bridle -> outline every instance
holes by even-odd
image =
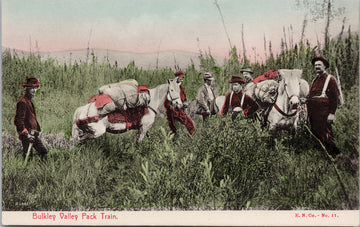
[[[176,97],[173,97],[171,94],[171,90],[170,92],[171,88],[171,85],[169,84],[166,97],[168,100],[169,101],[171,102],[171,105],[174,105],[174,101],[177,100],[181,100],[180,97],[180,95]]]
[[[275,102],[272,107],[273,107],[282,115],[286,117],[292,117],[296,115],[299,111],[299,109],[298,107],[294,113],[286,113],[282,110],[280,108],[276,103],[277,102]],[[287,100],[290,100],[292,97],[297,96],[295,94],[289,95],[289,93],[288,93],[286,84],[284,81],[284,91],[287,97]]]

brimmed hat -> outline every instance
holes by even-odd
[[[327,69],[329,67],[329,63],[327,59],[322,56],[316,56],[311,60],[312,64],[313,65],[314,65],[316,61],[322,61]]]
[[[244,84],[245,82],[246,81],[242,78],[237,76],[232,76],[230,81],[228,82],[231,83],[237,83]]]
[[[207,72],[204,74],[204,80],[213,80],[214,79],[211,73]]]
[[[241,69],[240,72],[243,73],[244,72],[248,72],[252,74],[254,73],[251,68],[247,68],[245,69]]]
[[[137,88],[138,93],[149,93],[150,94],[148,87],[145,85],[138,85]]]
[[[33,76],[27,76],[26,81],[27,82],[22,83],[22,87],[26,88],[27,87],[40,87],[41,83],[40,83],[39,79]]]
[[[184,77],[184,73],[181,71],[177,71],[179,72],[175,72],[174,75],[177,77]]]

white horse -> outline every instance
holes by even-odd
[[[302,70],[298,69],[278,69],[279,75],[279,85],[277,98],[275,104],[271,108],[268,115],[267,120],[269,124],[269,130],[273,130],[272,131],[280,129],[293,130],[298,128],[299,124],[299,111],[304,103],[309,92],[309,85],[306,80],[301,79]]]
[[[77,141],[81,142],[99,137],[106,132],[115,133],[123,133],[127,131],[126,122],[116,122],[118,123],[109,122],[107,115],[103,116],[99,114],[94,102],[90,102],[84,106],[78,108],[75,112],[73,120],[72,133],[72,137]],[[148,113],[144,114],[141,120],[141,124],[138,129],[138,133],[136,138],[138,142],[142,141],[148,130],[150,129],[154,122],[156,117],[165,112],[165,108],[163,106],[165,99],[169,100],[172,104],[178,108],[181,108],[183,104],[180,97],[180,91],[179,84],[174,80],[168,80],[168,82],[149,90],[151,99],[148,105]],[[92,121],[87,124],[83,124],[78,127],[77,121],[81,119],[88,119]]]

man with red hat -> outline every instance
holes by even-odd
[[[308,118],[310,123],[311,129],[315,136],[317,136],[325,146],[329,153],[334,157],[341,152],[336,146],[334,141],[334,137],[332,128],[332,124],[335,120],[335,113],[337,108],[338,102],[338,89],[336,81],[334,77],[328,74],[326,70],[329,66],[329,62],[325,58],[321,56],[316,56],[311,61],[315,68],[316,73],[316,77],[310,89],[309,96],[307,102]]]
[[[21,97],[17,103],[16,112],[14,120],[14,123],[20,139],[22,141],[23,149],[23,156],[25,157],[31,143],[33,146],[39,153],[42,159],[44,158],[47,153],[47,150],[39,137],[39,132],[41,131],[40,126],[37,120],[32,99],[34,97],[35,93],[40,87],[40,82],[37,78],[32,76],[28,76],[25,83],[22,84],[23,88],[25,88],[25,93]]]
[[[166,99],[165,98],[164,105],[164,106],[166,110],[167,118],[169,126],[172,132],[176,134],[176,120],[180,121],[183,125],[184,124],[191,136],[193,134],[195,129],[194,126],[192,119],[188,116],[186,114],[182,108],[174,108],[171,106],[171,102]],[[188,104],[187,104],[186,100],[187,102],[185,91],[182,85],[181,84],[183,81],[184,77],[184,73],[180,71],[177,72],[173,74],[177,77],[175,79],[179,85],[180,89],[180,97],[184,107],[186,108]]]
[[[229,82],[232,86],[232,92],[227,93],[225,97],[225,101],[221,111],[222,116],[228,115],[227,114],[229,110],[233,112],[234,112],[235,116],[233,117],[236,117],[239,112],[242,111],[245,117],[249,116],[256,112],[258,108],[258,104],[251,97],[246,94],[243,94],[242,87],[245,83],[245,81],[242,77],[232,76],[230,81]]]

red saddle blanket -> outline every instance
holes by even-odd
[[[91,102],[95,101],[95,104],[96,108],[100,108],[102,107],[108,103],[113,102],[112,98],[108,95],[104,94],[97,94],[90,98],[88,102],[90,103]]]
[[[268,69],[270,70],[265,71],[263,74],[258,76],[251,81],[255,84],[262,81],[267,80],[271,80],[271,79],[275,80],[278,76],[278,71],[273,69]]]
[[[149,112],[148,108],[138,107],[134,108],[132,108],[125,110],[119,110],[108,114],[108,121],[112,123],[125,122],[126,124],[126,128],[129,129],[136,129],[140,127],[142,122],[141,121],[143,116]]]

